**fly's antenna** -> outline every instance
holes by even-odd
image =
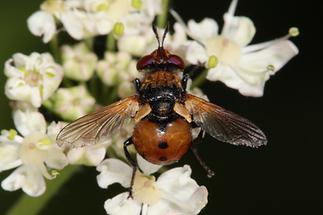
[[[162,39],[161,46],[162,48],[164,46],[164,42],[167,34],[169,30],[169,23],[167,23],[167,24],[164,31]]]
[[[158,42],[158,47],[161,47],[161,45],[159,37],[156,26],[154,25],[152,25],[152,28],[156,38]]]

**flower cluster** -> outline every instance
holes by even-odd
[[[137,31],[133,23],[138,26],[143,23],[149,25],[157,14],[161,13],[161,0],[117,0],[119,1],[111,0],[46,0],[41,6],[39,11],[35,12],[28,20],[28,26],[30,30],[34,35],[43,37],[43,42],[48,43],[58,32],[57,25],[62,24],[65,31],[74,39],[79,40],[92,37],[98,35],[105,35],[113,31],[117,35],[121,35],[125,30],[125,33]]]
[[[2,130],[0,137],[0,172],[15,169],[1,184],[3,189],[9,191],[21,189],[30,196],[41,196],[46,190],[46,180],[54,180],[66,165],[79,165],[96,166],[98,172],[97,181],[100,187],[106,189],[113,183],[118,183],[125,188],[130,188],[133,168],[124,162],[123,142],[131,136],[133,128],[125,126],[113,135],[92,145],[78,148],[59,147],[56,142],[56,137],[60,130],[68,123],[114,101],[135,94],[133,80],[143,75],[135,69],[138,57],[148,54],[157,47],[157,41],[151,28],[157,15],[161,16],[163,7],[162,0],[46,0],[40,5],[40,10],[31,15],[26,22],[31,33],[42,38],[44,43],[50,42],[53,48],[51,53],[14,54],[5,64],[5,74],[7,78],[5,86],[5,94],[10,99],[13,112],[13,119],[16,129]],[[296,28],[291,28],[288,35],[268,42],[250,45],[256,31],[253,23],[249,18],[234,15],[238,0],[233,0],[228,10],[224,15],[224,25],[220,33],[216,21],[208,17],[199,22],[190,19],[186,24],[175,11],[170,11],[176,21],[171,27],[172,31],[165,40],[164,48],[182,57],[186,65],[196,65],[204,69],[207,73],[206,79],[210,81],[220,81],[229,87],[236,89],[244,96],[263,96],[265,82],[299,52],[297,48],[288,38],[295,36],[299,33]],[[149,163],[137,154],[137,161],[140,171],[135,172],[131,199],[127,191],[105,201],[104,208],[108,214],[157,214],[198,214],[207,203],[208,192],[205,186],[199,186],[191,176],[191,168],[187,165],[167,170],[160,174],[160,166]],[[100,35],[106,36],[106,43],[102,45],[104,56],[97,53],[93,45]],[[188,89],[191,93],[207,98],[192,79],[188,81]],[[59,36],[66,33],[76,42],[72,44],[64,44]],[[201,129],[192,130],[195,138]],[[157,32],[163,31],[163,26],[158,26]],[[133,149],[129,151],[133,155],[137,152]]]

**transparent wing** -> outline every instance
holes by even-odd
[[[258,147],[267,143],[266,135],[255,125],[248,120],[236,114],[226,110],[218,106],[198,97],[188,94],[187,94],[185,106],[193,116],[193,121],[205,131],[213,137],[221,141],[236,145],[244,145],[252,147]]]
[[[111,135],[117,130],[122,127],[124,123],[128,121],[132,121],[135,114],[139,108],[139,104],[138,100],[136,96],[132,96],[127,98],[126,98],[82,117],[64,127],[59,133],[57,137],[57,144],[61,146],[64,145],[71,147],[80,147],[97,143],[99,139],[106,136]]]

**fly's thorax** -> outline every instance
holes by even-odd
[[[154,110],[160,109],[162,113],[164,112],[173,106],[175,101],[181,99],[183,90],[181,83],[181,79],[177,73],[166,71],[157,71],[155,72],[150,72],[145,75],[141,82],[139,93],[143,103],[149,103]]]
[[[174,72],[166,70],[157,70],[159,71],[146,72],[141,82],[141,91],[149,90],[155,88],[182,88],[181,81],[181,79],[178,72]]]
[[[170,97],[165,95],[165,97],[163,97],[160,99],[158,99],[155,101],[150,102],[151,110],[152,108],[152,113],[157,116],[164,117],[168,117],[173,111],[175,103],[175,97]]]

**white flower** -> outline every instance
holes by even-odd
[[[145,15],[151,19],[153,19],[156,15],[160,15],[162,12],[162,0],[140,0],[142,3],[142,11]],[[138,0],[132,0],[132,2],[138,2]]]
[[[55,178],[54,172],[63,168],[67,165],[67,158],[55,142],[58,131],[57,127],[61,127],[59,123],[51,123],[46,129],[46,123],[44,117],[39,112],[35,112],[32,108],[24,111],[18,110],[14,111],[14,121],[18,130],[22,136],[18,135],[15,130],[2,130],[0,137],[0,172],[9,169],[16,168],[7,178],[3,180],[1,184],[2,188],[8,191],[13,191],[21,188],[24,192],[31,196],[39,196],[45,192],[46,186],[44,177],[50,180]]]
[[[135,10],[131,6],[131,0],[120,0],[116,1],[112,0],[82,0],[80,6],[71,10],[67,13],[62,14],[61,20],[68,33],[74,38],[78,40],[89,37],[99,35],[104,35],[110,33],[113,29],[114,25],[118,23],[131,12]]]
[[[208,193],[206,187],[200,186],[190,177],[191,173],[191,168],[187,165],[169,170],[160,175],[157,181],[154,176],[149,176],[161,167],[157,165],[152,165],[139,156],[137,156],[139,166],[145,172],[143,174],[137,171],[135,176],[133,188],[133,199],[129,198],[129,193],[125,192],[118,195],[111,199],[109,199],[105,202],[104,206],[107,213],[112,215],[116,214],[121,215],[140,214],[142,204],[143,206],[143,214],[159,215],[172,214],[198,214],[202,208],[206,205]],[[129,188],[132,174],[132,168],[118,159],[106,159],[96,168],[100,173],[97,177],[98,183],[100,187],[105,188],[114,183],[119,183],[124,187]]]
[[[90,112],[94,109],[95,104],[95,100],[90,94],[87,89],[84,85],[80,85],[75,87],[65,88],[59,88],[51,98],[45,105],[49,109],[50,109],[67,121],[71,121],[76,119]]]
[[[156,37],[152,30],[151,24],[147,24],[141,23],[136,20],[136,24],[140,23],[140,25],[136,27],[137,31],[126,34],[119,38],[118,42],[118,46],[119,50],[126,52],[139,57],[146,55],[150,53],[158,47]],[[173,34],[167,33],[164,43],[164,47],[169,51],[174,54],[181,56],[185,56],[190,42],[187,38],[185,30],[183,26],[178,23],[174,23],[174,30]],[[164,29],[158,29],[159,37],[163,37],[162,36],[164,32]]]
[[[119,1],[111,0],[46,0],[41,6],[41,10],[34,13],[28,20],[28,27],[33,34],[37,36],[43,36],[43,41],[46,42],[50,41],[57,30],[55,20],[62,23],[63,26],[69,35],[75,39],[79,40],[98,35],[104,35],[109,33],[113,30],[115,25],[122,23],[121,24],[128,28],[127,24],[122,24],[136,13],[139,13],[143,15],[146,22],[152,22],[155,16],[161,12],[161,0],[117,0]]]
[[[43,41],[44,43],[48,43],[53,37],[57,32],[55,19],[56,19],[61,16],[62,13],[67,10],[66,6],[66,2],[62,0],[48,0],[41,4],[41,10],[37,11],[30,16],[27,20],[27,23],[28,27],[32,34],[36,36],[43,36]]]
[[[186,61],[185,57],[188,50],[188,48],[191,43],[191,41],[187,39],[186,33],[184,28],[181,24],[177,23],[175,23],[174,26],[174,33],[172,34],[168,33],[168,34],[165,39],[165,48],[170,51],[170,52],[179,56],[183,57],[183,60]]]
[[[141,57],[142,56],[150,53],[155,49],[157,48],[157,43],[156,38],[151,28],[151,26],[147,26],[147,27],[138,32],[137,32],[133,34],[125,34],[121,37],[118,40],[118,46],[119,50],[123,52],[127,52],[135,56]]]
[[[35,35],[40,37],[43,36],[43,41],[44,43],[48,43],[56,33],[56,26],[54,18],[52,15],[44,11],[37,11],[29,17],[27,21],[28,27],[30,29],[31,33]]]
[[[73,1],[55,0],[46,0],[40,6],[41,10],[37,11],[30,16],[27,20],[27,23],[28,27],[32,34],[36,36],[43,36],[43,41],[44,43],[48,43],[53,37],[57,32],[56,25],[56,20],[54,20],[59,18],[64,11],[68,11],[67,8],[67,3],[65,2],[71,2]]]
[[[88,47],[83,43],[79,43],[72,47],[67,45],[63,46],[62,49],[62,55],[64,72],[65,76],[71,79],[79,81],[85,81],[89,80],[92,76],[96,67],[97,59],[96,55],[90,51]]]
[[[98,35],[104,35],[109,33],[113,28],[111,21],[107,18],[106,14],[101,13],[91,14],[93,13],[88,13],[81,8],[66,12],[61,15],[61,21],[69,35],[75,39],[78,40]]]
[[[29,56],[20,53],[14,54],[12,58],[6,61],[5,66],[5,73],[8,78],[5,88],[5,92],[8,98],[13,100],[30,102],[34,107],[40,107],[43,102],[51,96],[58,87],[62,80],[63,76],[63,71],[60,65],[56,64],[53,59],[51,55],[48,53],[39,54],[34,52]]]
[[[104,158],[106,154],[106,149],[110,143],[111,142],[109,142],[104,144],[102,143],[98,143],[94,145],[91,145],[83,147],[76,148],[72,148],[68,151],[67,156],[68,159],[70,164],[80,164],[90,166],[97,166]]]
[[[118,86],[118,95],[121,97],[125,97],[134,94],[134,87],[132,82],[135,78],[139,76],[139,74],[136,68],[136,62],[129,53],[124,52],[119,52],[115,53],[111,52],[105,52],[105,58],[97,63],[97,73],[100,79],[108,86]]]
[[[249,18],[245,17],[234,16],[235,9],[237,4],[237,0],[233,0],[228,11],[224,16],[224,25],[221,33],[218,35],[218,26],[214,20],[210,19],[205,19],[198,23],[192,20],[188,21],[188,34],[201,43],[193,42],[188,49],[186,57],[191,64],[204,63],[209,68],[207,79],[214,81],[218,80],[230,87],[239,90],[240,93],[247,96],[262,96],[264,88],[265,82],[293,57],[298,53],[298,49],[293,43],[288,40],[289,36],[258,44],[252,45],[248,45],[251,41],[255,33],[255,28],[253,23]],[[215,68],[215,62],[217,57],[218,64]],[[209,61],[215,61],[212,63]]]

